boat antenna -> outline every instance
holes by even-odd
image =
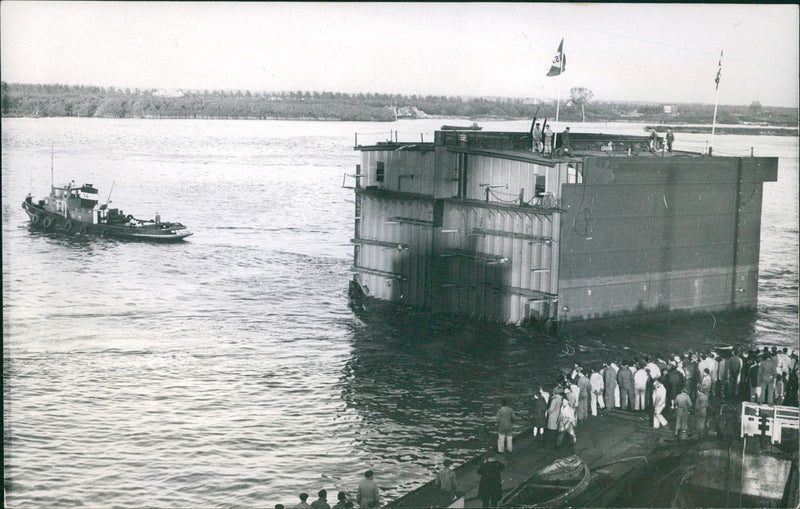
[[[114,187],[115,181],[112,181],[112,185],[105,205],[106,205],[106,209],[110,201],[110,197]]]
[[[52,193],[54,186],[54,176],[53,178],[54,172],[54,163],[53,165],[54,157],[54,150],[52,146],[51,147],[51,193]]]

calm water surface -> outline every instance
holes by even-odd
[[[568,327],[556,334],[482,323],[447,320],[416,312],[372,309],[358,316],[347,305],[346,292],[352,258],[353,191],[341,188],[343,173],[352,173],[360,155],[352,150],[354,131],[362,143],[388,139],[390,129],[398,129],[400,141],[430,140],[441,120],[402,121],[396,124],[252,121],[57,119],[3,119],[2,124],[2,184],[4,475],[7,507],[271,507],[277,502],[293,504],[299,491],[353,491],[364,470],[372,468],[386,498],[392,499],[427,481],[444,456],[463,461],[483,450],[491,441],[492,417],[503,395],[523,409],[536,384],[550,381],[557,367],[629,353],[665,353],[725,342],[796,346],[798,334],[798,140],[786,137],[716,136],[716,154],[780,156],[779,182],[765,184],[759,304],[757,312],[731,316],[703,316],[690,320],[598,328]],[[30,232],[20,203],[29,191],[38,199],[49,191],[52,152],[55,182],[94,183],[110,204],[138,217],[182,221],[196,233],[185,243],[168,245],[78,239]],[[703,150],[707,135],[677,134],[676,148]],[[586,131],[641,133],[641,126],[586,124]],[[525,130],[529,122],[483,123],[488,130]]]

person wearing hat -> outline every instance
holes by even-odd
[[[667,420],[663,417],[662,413],[666,406],[666,388],[657,378],[653,383],[653,407],[654,411],[653,426],[656,429],[667,426]]]

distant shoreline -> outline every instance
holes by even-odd
[[[586,96],[571,95],[560,103],[529,98],[431,96],[372,93],[344,93],[297,91],[286,92],[205,90],[201,91],[180,90],[176,91],[105,88],[86,86],[17,84],[0,82],[2,118],[24,117],[37,118],[60,117],[101,118],[299,120],[330,121],[389,122],[402,119],[468,119],[472,121],[533,120],[552,120],[558,111],[562,123],[597,122],[628,122],[662,126],[672,125],[682,133],[685,125],[704,125],[714,117],[714,106],[706,104],[656,103],[592,101]],[[760,134],[793,135],[800,121],[797,108],[762,106],[757,100],[749,105],[721,105],[715,119],[719,126],[743,126],[754,131],[735,131]],[[778,126],[784,126],[795,130],[788,132],[769,129]],[[720,134],[727,133],[726,128],[719,127]]]

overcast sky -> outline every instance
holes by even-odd
[[[0,6],[2,80],[13,83],[60,83],[139,88],[367,92],[459,96],[495,96],[552,98],[567,97],[570,87],[583,86],[593,90],[595,100],[713,103],[720,50],[724,50],[719,104],[748,104],[756,99],[765,105],[798,106],[798,5],[710,5],[422,3],[187,3],[31,2],[1,1]],[[545,77],[562,37],[567,65],[563,77]]]

